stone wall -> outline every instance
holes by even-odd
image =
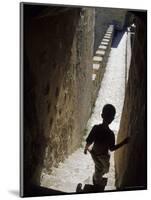
[[[146,125],[146,77],[147,79],[146,73],[147,69],[146,62],[146,44],[147,40],[146,33],[147,26],[146,19],[146,12],[134,12],[136,19],[136,30],[133,49],[132,50],[132,57],[130,67],[125,99],[122,117],[121,120],[120,128],[117,140],[119,142],[129,135],[131,138],[129,144],[116,151],[115,156],[116,180],[116,187],[120,189],[142,189],[146,188],[146,184],[147,178],[146,174],[147,172],[147,164],[146,160],[147,154],[147,149],[146,144],[147,146],[146,138],[147,140]]]
[[[115,28],[121,31],[124,26],[125,22],[125,18],[127,10],[123,9],[109,8],[96,8],[95,11],[95,36],[94,49],[94,53],[95,53],[109,25],[111,24],[115,25]]]
[[[49,173],[51,170],[52,166],[57,166],[59,162],[64,160],[70,154],[80,146],[86,124],[91,113],[92,101],[92,64],[94,37],[94,9],[87,8],[85,9],[78,8],[52,7],[52,8],[44,6],[25,5],[24,10],[24,96],[24,183],[25,189],[29,186],[31,182],[38,185],[40,184],[40,175],[43,167]]]

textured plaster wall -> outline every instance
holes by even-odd
[[[80,146],[86,124],[91,112],[92,84],[92,63],[94,36],[94,9],[81,9],[79,8],[69,9],[64,12],[53,12],[53,10],[45,9],[40,12],[39,10],[32,7],[30,11],[26,8],[25,22],[24,27],[25,32],[24,43],[25,47],[24,54],[24,178],[25,186],[28,186],[31,182],[39,184],[41,171],[43,167],[50,173],[52,166],[57,166],[60,161],[62,161],[70,154]]]
[[[140,189],[146,187],[146,170],[147,165],[146,160],[146,151],[147,149],[146,144],[147,144],[146,140],[147,136],[146,129],[146,75],[147,68],[146,63],[146,40],[147,42],[146,33],[146,13],[136,13],[136,32],[134,41],[134,45],[132,51],[132,58],[130,66],[129,77],[126,90],[126,94],[121,122],[117,142],[119,142],[126,137],[129,136],[131,137],[129,144],[124,146],[115,153],[116,180],[116,184],[117,188],[123,189],[136,188]]]

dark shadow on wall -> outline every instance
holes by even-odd
[[[112,43],[111,48],[117,48],[125,32],[125,30],[119,31],[115,30],[114,33],[113,39]]]
[[[71,56],[71,50],[75,31],[79,21],[81,8],[78,8],[65,10],[61,7],[56,10],[56,7],[48,8],[45,6],[28,5],[26,3],[23,8],[23,21],[24,19],[23,27],[24,31],[23,36],[24,52],[23,59],[23,108],[23,134],[22,138],[23,142],[23,159],[22,166],[23,176],[22,178],[23,182],[22,186],[24,195],[30,195],[34,191],[38,194],[43,192],[44,188],[30,188],[30,184],[40,185],[40,176],[43,165],[43,162],[48,141],[51,144],[51,140],[48,140],[52,122],[51,115],[55,118],[56,112],[56,102],[58,99],[59,87],[61,87],[62,81],[69,65],[69,59]],[[51,92],[55,86],[56,88],[56,92]],[[55,152],[59,157],[61,155]],[[47,192],[51,194],[52,190]],[[57,73],[57,79],[55,78]],[[64,44],[60,46],[59,44]],[[52,159],[51,163],[53,163]]]

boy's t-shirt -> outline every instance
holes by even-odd
[[[112,131],[108,128],[110,127],[106,128],[101,124],[94,126],[86,139],[86,142],[89,144],[95,143],[93,145],[92,152],[96,154],[97,155],[108,155],[109,153],[109,149],[113,146],[115,145],[115,137],[113,131]]]

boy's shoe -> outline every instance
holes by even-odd
[[[79,193],[83,192],[82,188],[82,184],[80,183],[77,185],[76,192]]]
[[[105,186],[106,186],[107,182],[108,179],[106,178],[102,178],[102,185]]]
[[[95,188],[96,192],[103,191],[104,191],[105,187],[107,183],[107,178],[102,178],[101,184],[97,184],[93,175],[93,184]]]

